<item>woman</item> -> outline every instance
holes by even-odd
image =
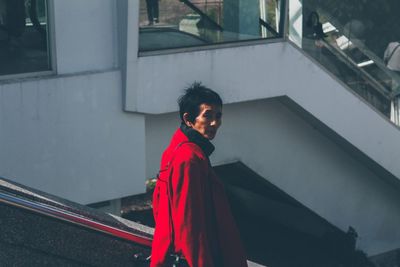
[[[234,222],[223,186],[215,174],[210,164],[209,157],[215,148],[210,141],[215,137],[222,121],[222,101],[218,94],[198,83],[194,83],[178,100],[180,112],[181,125],[174,134],[169,145],[162,155],[161,166],[159,176],[153,196],[153,206],[156,225],[152,248],[151,267],[162,266],[171,266],[171,253],[185,259],[187,265],[191,267],[237,267],[247,266],[244,250],[240,240],[239,233]]]

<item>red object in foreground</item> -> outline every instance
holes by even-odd
[[[246,258],[236,225],[232,216],[227,198],[222,184],[213,171],[207,158],[199,146],[189,141],[184,133],[179,128],[175,133],[169,146],[165,151],[162,157],[160,173],[153,196],[153,206],[156,225],[152,248],[151,267],[167,266],[168,254],[172,252],[182,255],[191,267],[238,267],[247,266]]]

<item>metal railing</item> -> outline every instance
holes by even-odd
[[[329,3],[334,1],[321,2],[310,0],[305,1],[287,0],[288,20],[287,27],[289,31],[288,37],[291,41],[345,84],[353,91],[363,98],[383,115],[390,119],[395,112],[392,105],[399,93],[400,76],[386,67],[380,52],[384,41],[371,38],[372,27],[366,20],[354,19],[350,11],[355,12],[347,5],[335,6],[336,10],[331,10]],[[386,43],[390,39],[388,35]]]
[[[376,90],[384,97],[389,100],[390,100],[391,96],[390,97],[391,93],[381,84],[381,82],[366,71],[361,67],[358,66],[359,64],[347,56],[346,54],[339,50],[334,48],[334,47],[327,42],[322,40],[321,42],[326,49],[336,56],[344,63],[350,68],[357,71],[361,75],[363,79],[371,84],[375,90]]]
[[[147,247],[151,247],[152,239],[144,235],[134,233],[112,226],[106,224],[90,218],[56,207],[42,203],[40,203],[30,200],[24,199],[14,195],[4,192],[0,192],[0,202],[8,205],[26,210],[63,221],[65,221],[86,228],[107,234],[117,238],[133,242],[137,244],[142,245]]]

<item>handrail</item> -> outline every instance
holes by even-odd
[[[367,79],[379,93],[387,99],[390,100],[390,92],[388,92],[386,88],[379,83],[375,78],[363,69],[357,66],[357,63],[352,60],[352,59],[348,57],[341,51],[336,49],[326,41],[325,40],[321,40],[325,48],[326,48],[332,53],[339,57],[343,58],[343,62],[348,66],[355,69],[364,76],[363,77]]]
[[[373,52],[366,47],[363,42],[360,41],[356,38],[351,38],[351,36],[346,36],[349,40],[351,42],[365,55],[374,62],[374,63],[379,69],[393,80],[400,82],[400,76],[392,71],[389,70],[386,66],[382,59]],[[321,10],[323,14],[329,21],[333,22],[336,28],[343,32],[343,30],[344,26],[333,16],[323,8],[319,9]],[[390,97],[392,98],[398,94],[398,93],[394,92],[390,92]]]
[[[374,62],[374,63],[379,69],[393,80],[394,80],[399,83],[400,83],[400,76],[394,72],[388,69],[386,65],[383,60],[374,53],[367,48],[364,44],[356,39],[351,39],[349,38],[350,41],[355,44],[356,47],[370,59]],[[400,92],[391,92],[391,97],[393,98],[397,94]]]
[[[97,221],[91,219],[68,211],[63,210],[59,208],[44,204],[20,198],[6,193],[0,192],[0,203],[4,203],[9,205],[31,211],[50,217],[54,218],[74,224],[97,231],[119,238],[139,244],[144,246],[151,247],[152,242],[151,238],[132,233]]]
[[[203,18],[205,19],[210,23],[216,28],[220,31],[223,31],[223,27],[213,20],[206,14],[202,11],[196,6],[188,0],[179,0],[188,6],[190,8],[197,13]]]
[[[281,36],[276,30],[265,21],[261,18],[259,18],[259,23],[266,28],[266,29],[272,33],[273,33],[274,36],[277,37]]]

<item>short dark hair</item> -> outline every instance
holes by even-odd
[[[184,122],[183,117],[184,112],[189,114],[188,119],[190,122],[194,122],[196,117],[199,115],[200,109],[200,104],[211,104],[218,105],[222,107],[223,103],[221,97],[213,90],[202,85],[201,82],[195,82],[185,89],[185,93],[178,98],[178,102],[181,121]]]

